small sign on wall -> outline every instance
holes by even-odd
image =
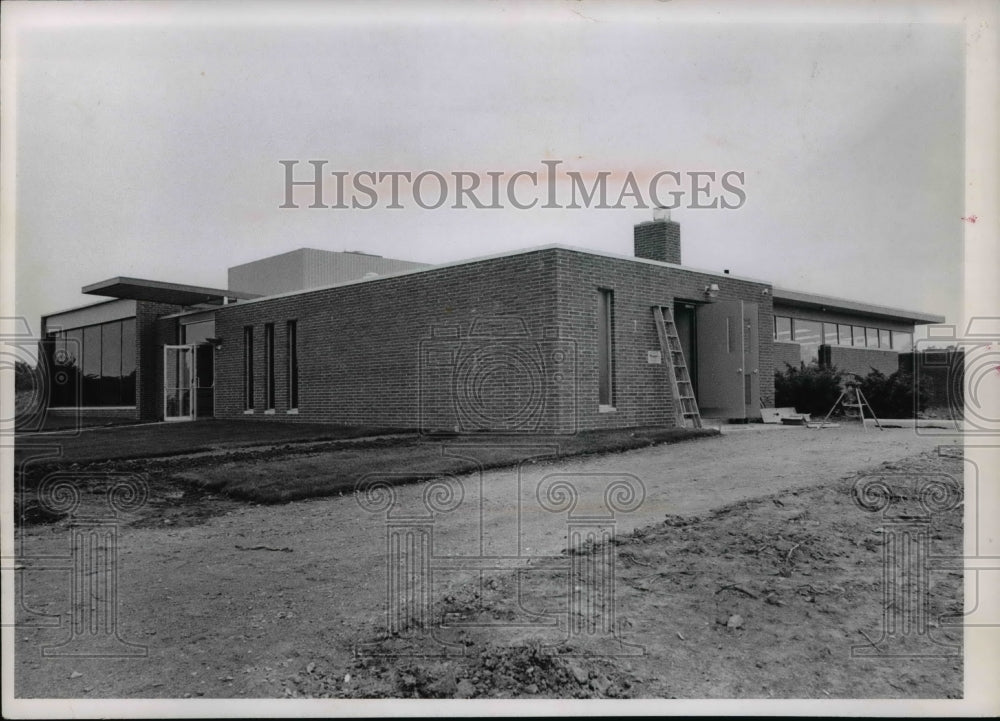
[[[662,364],[662,352],[658,350],[647,350],[647,364]]]

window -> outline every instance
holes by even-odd
[[[108,323],[101,326],[101,375],[98,388],[99,398],[99,405],[112,406],[119,404],[121,395],[121,359],[122,331],[120,323]]]
[[[613,406],[613,291],[601,289],[598,293],[598,321],[597,325],[598,333],[598,396],[599,404],[603,406]],[[669,363],[669,358],[664,360]]]
[[[866,336],[864,327],[858,326],[852,326],[853,332],[853,346],[865,347],[866,343]]]
[[[882,329],[878,329],[878,347],[882,349],[887,349],[891,348],[890,331]]]
[[[121,381],[121,395],[122,405],[135,405],[136,401],[136,328],[135,319],[128,319],[122,322]]]
[[[866,343],[867,347],[872,348],[879,348],[878,331],[876,328],[872,328],[868,327],[870,328],[866,328]]]
[[[50,366],[52,395],[50,401],[53,407],[73,407],[79,402],[83,407],[135,406],[135,318],[129,318],[50,334],[52,341],[52,362]]]
[[[211,319],[187,324],[182,326],[183,330],[183,343],[188,344],[199,344],[207,342],[209,338],[215,337],[215,320]]]
[[[244,327],[244,352],[243,365],[244,387],[244,410],[253,410],[254,406],[254,377],[253,344],[254,342],[252,325]]]
[[[49,349],[51,353],[49,366],[51,394],[50,402],[53,407],[64,407],[76,405],[77,371],[77,363],[78,349],[75,344],[67,340],[67,334],[63,332],[55,332],[48,335],[52,341]]]
[[[823,343],[827,345],[834,345],[838,344],[838,328],[837,324],[825,323],[823,325]]]
[[[66,361],[64,369],[68,374],[67,400],[66,405],[73,405],[78,402],[82,403],[82,370],[83,348],[83,329],[75,329],[65,332],[66,352]]]
[[[101,329],[99,325],[83,328],[82,402],[85,407],[95,406],[99,405],[100,393],[99,389],[101,373]]]
[[[298,408],[298,365],[297,342],[297,322],[293,320],[287,322],[286,335],[286,355],[288,362],[287,384],[288,408],[290,410]]]
[[[778,316],[774,317],[775,327],[774,340],[778,342],[791,342],[792,338],[791,318]]]
[[[275,406],[275,381],[274,352],[274,325],[269,323],[264,326],[266,377],[266,410],[273,410]]]
[[[844,346],[851,346],[853,343],[852,326],[848,325],[840,324],[837,326],[838,330],[838,344]]]
[[[912,351],[912,333],[892,331],[891,336],[891,344],[893,349],[899,351],[897,352],[906,353]]]
[[[808,364],[818,361],[818,351],[822,337],[822,324],[817,321],[804,320],[795,318],[793,322],[793,340],[800,345],[800,355],[802,362]]]

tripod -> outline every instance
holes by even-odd
[[[841,405],[845,408],[857,408],[862,422],[863,429],[867,431],[865,412],[865,406],[868,410],[880,431],[884,430],[874,412],[871,406],[860,389],[857,382],[851,381],[845,382],[845,389],[840,395],[835,403],[825,417],[823,422],[826,423],[834,411]]]

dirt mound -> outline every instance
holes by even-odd
[[[536,644],[510,647],[488,646],[473,651],[468,656],[450,659],[391,658],[367,657],[359,659],[349,671],[325,672],[311,664],[287,678],[285,695],[294,697],[415,698],[505,698],[529,697],[550,698],[614,698],[626,696],[636,677],[607,665],[600,660],[564,656],[558,649],[546,649]]]
[[[824,697],[960,696],[961,685],[962,603],[961,571],[941,571],[929,583],[919,575],[899,576],[897,592],[908,598],[923,598],[920,611],[886,606],[884,551],[896,524],[918,522],[919,536],[898,536],[891,543],[907,545],[907,554],[933,552],[961,555],[961,460],[927,453],[902,463],[891,463],[828,486],[735,503],[698,518],[668,515],[663,522],[613,539],[619,638],[641,651],[634,655],[581,656],[574,647],[538,643],[537,632],[524,632],[520,644],[500,645],[495,640],[514,623],[518,606],[542,599],[551,604],[566,593],[565,578],[557,569],[539,568],[493,577],[445,596],[439,608],[440,618],[465,624],[382,638],[364,646],[373,657],[358,660],[350,671],[352,683],[339,685],[333,695],[359,697],[444,698]],[[896,615],[896,623],[925,623],[926,628],[885,640],[886,622]],[[590,545],[571,550],[568,557],[591,556],[596,564],[610,563],[601,547]],[[465,652],[454,658],[430,657],[445,642]],[[306,695],[316,692],[307,684],[296,689]]]

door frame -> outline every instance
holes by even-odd
[[[698,361],[700,368],[699,385],[701,392],[711,388],[711,393],[699,393],[699,408],[703,411],[708,408],[710,416],[722,410],[727,420],[749,421],[760,418],[759,335],[759,307],[757,303],[740,299],[734,299],[705,304],[697,308],[696,313],[702,316],[697,322],[696,331],[699,339]],[[709,323],[708,313],[725,322]],[[710,386],[700,386],[707,382]]]
[[[217,360],[216,353],[216,346],[210,343],[204,343],[192,344],[194,349],[192,382],[193,386],[193,400],[192,411],[194,419],[215,417],[215,389]],[[201,384],[202,379],[198,372],[199,366],[199,355],[203,352],[211,352],[212,372],[210,383],[207,387]],[[207,391],[211,391],[211,415],[201,416],[200,412],[201,408],[198,399],[199,391]]]
[[[162,379],[163,401],[162,409],[164,422],[180,422],[198,420],[198,401],[199,377],[197,371],[197,367],[199,348],[206,348],[210,349],[214,357],[215,349],[213,345],[203,344],[169,344],[163,346],[163,375]],[[171,352],[185,352],[190,354],[190,362],[187,387],[178,385],[171,388],[167,386],[167,378],[168,358]],[[175,391],[187,390],[189,399],[189,414],[168,416],[168,402],[171,396],[171,391]],[[211,389],[213,396],[213,417],[214,415],[214,399],[216,360],[213,356],[213,375],[211,385]]]
[[[168,422],[178,422],[194,420],[196,416],[195,381],[195,346],[191,344],[180,344],[176,345],[163,345],[163,378],[162,382],[163,398],[163,421]],[[168,361],[171,351],[189,354],[190,359],[189,364],[188,382],[186,389],[179,383],[172,387],[167,385],[168,373],[169,366]],[[176,415],[172,416],[168,414],[168,403],[171,396],[171,391],[181,391],[187,389],[189,400],[189,413],[185,415]]]
[[[698,301],[685,298],[673,298],[672,308],[675,325],[678,329],[678,336],[684,349],[685,343],[679,332],[678,309],[682,308],[685,315],[690,317],[690,331],[687,343],[690,347],[690,352],[684,352],[687,369],[692,382],[692,390],[695,394],[696,402],[699,396],[698,383],[699,379],[698,366],[697,312],[700,306],[706,304],[702,301]]]

